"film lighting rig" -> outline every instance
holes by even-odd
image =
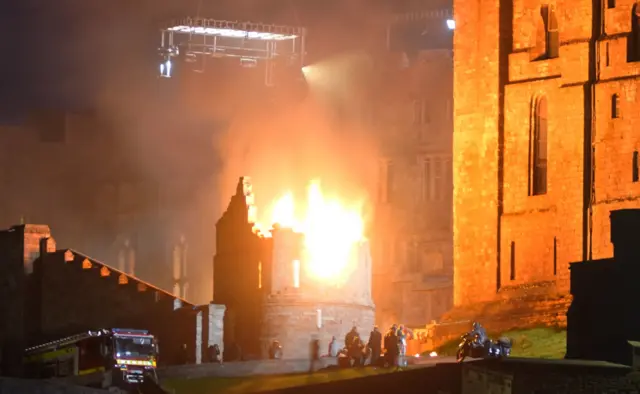
[[[306,28],[247,22],[228,21],[205,18],[186,18],[170,24],[161,29],[161,43],[158,51],[162,59],[160,66],[160,77],[170,78],[176,61],[182,60],[193,65],[195,71],[203,73],[207,60],[219,58],[236,58],[241,67],[254,67],[265,65],[265,85],[274,86],[274,69],[277,64],[301,70],[304,65]]]

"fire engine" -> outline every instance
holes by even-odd
[[[54,379],[63,379],[78,385],[104,388],[115,387],[124,387],[134,384],[142,383],[147,376],[156,382],[157,378],[155,371],[158,351],[157,342],[154,337],[147,330],[123,329],[114,328],[89,331],[36,346],[26,349],[24,359],[27,376],[31,378]]]

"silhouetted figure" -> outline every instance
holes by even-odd
[[[359,336],[355,336],[351,341],[350,345],[347,349],[348,354],[353,363],[354,367],[362,366],[364,363],[365,349],[365,345],[361,340]]]
[[[353,326],[351,330],[345,335],[345,348],[350,349],[352,344],[355,339],[360,337],[358,331],[357,332],[357,327]]]
[[[486,341],[489,339],[487,334],[485,328],[478,323],[479,322],[474,322],[472,331],[468,334],[472,337],[475,338],[473,344],[476,347],[481,347],[485,346]]]
[[[319,339],[315,338],[311,340],[310,347],[310,368],[309,373],[313,373],[315,370],[316,363],[319,362],[320,356],[320,344]]]
[[[180,364],[188,364],[189,362],[188,349],[187,344],[183,344],[181,348],[180,357]]]
[[[382,347],[382,335],[379,330],[378,326],[374,326],[374,328],[371,332],[369,337],[368,346],[371,352],[371,358],[370,365],[377,365],[381,353]]]
[[[280,359],[282,358],[282,354],[283,352],[281,344],[276,340],[274,340],[271,345],[269,349],[269,358],[272,359]]]
[[[391,329],[387,333],[384,338],[385,356],[385,364],[398,367],[399,343],[397,333],[397,326],[394,324]]]

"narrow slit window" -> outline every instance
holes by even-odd
[[[423,201],[430,201],[431,199],[432,189],[431,184],[432,186],[431,165],[431,158],[425,158],[423,164],[423,171],[422,177],[423,181],[422,196]]]
[[[532,153],[531,157],[530,178],[530,195],[534,196],[539,195],[543,195],[547,193],[547,137],[548,131],[547,106],[547,102],[546,98],[542,97],[534,105],[534,115],[531,139],[531,149]]]
[[[627,40],[627,58],[628,62],[636,62],[640,61],[640,5],[637,3],[635,3],[632,8],[631,15],[631,32]]]
[[[258,265],[258,288],[261,289],[262,287],[262,262],[259,262]]]
[[[620,99],[618,94],[613,94],[611,97],[611,119],[615,119],[620,117]]]
[[[553,244],[553,275],[556,276],[557,274],[557,237],[554,237]]]
[[[435,159],[434,177],[435,185],[434,189],[435,193],[435,201],[439,201],[443,200],[444,194],[444,189],[443,168],[442,161],[439,157]]]
[[[293,263],[293,284],[294,288],[299,288],[300,286],[300,261],[298,260],[294,260]]]
[[[632,168],[632,180],[634,183],[639,181],[640,180],[640,176],[639,159],[638,151],[634,151],[633,153]]]
[[[516,275],[515,256],[515,242],[511,242],[510,247],[510,280],[513,280],[512,281],[516,279]]]
[[[610,53],[609,42],[605,43],[605,66],[608,67],[610,66]]]

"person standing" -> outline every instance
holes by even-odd
[[[378,326],[376,325],[371,332],[369,337],[368,346],[371,352],[371,358],[370,365],[377,365],[381,353],[382,345],[382,335],[379,330]]]
[[[309,373],[311,373],[315,372],[315,369],[316,365],[320,360],[320,343],[318,338],[314,337],[311,341],[310,346],[310,366]]]
[[[397,333],[397,326],[394,324],[385,336],[384,340],[385,352],[386,350],[385,357],[386,357],[385,364],[389,364],[389,366],[394,366],[398,367],[399,343]]]

